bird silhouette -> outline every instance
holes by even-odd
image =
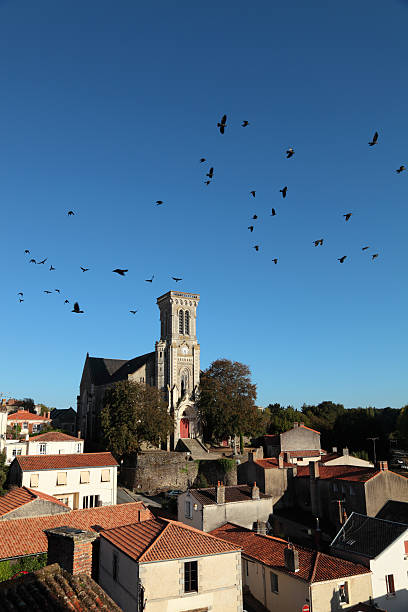
[[[379,253],[376,253],[372,255],[372,260],[373,260],[379,256]]]
[[[362,251],[364,251],[370,248],[369,246],[364,246],[363,248],[362,246]]]
[[[137,312],[137,310],[130,310],[129,312],[135,315]]]
[[[60,294],[60,290],[59,289],[55,289],[55,293],[56,292]]]
[[[176,282],[182,281],[183,280],[182,278],[172,277],[172,279]]]
[[[114,269],[113,272],[119,274],[117,275],[125,276],[125,274],[129,271],[126,269]]]
[[[46,290],[44,290],[44,293],[46,294],[50,294],[53,292]]]
[[[374,134],[374,135],[371,142],[368,143],[370,147],[371,146],[375,146],[373,145],[377,144],[378,138],[378,134],[377,130]]]
[[[256,245],[253,247],[258,253],[259,249],[259,245]]]
[[[282,197],[285,198],[287,194],[288,187],[286,186],[282,189],[280,189],[281,194],[282,192]]]
[[[69,300],[67,299],[65,299],[64,304],[68,304],[69,302]]]
[[[401,166],[395,171],[398,173],[400,173],[404,171],[405,169],[406,171],[406,167],[402,165],[403,166]]]
[[[24,301],[24,299],[20,298],[19,299],[19,303],[25,302]]]
[[[69,211],[68,211],[67,215],[70,216],[72,216],[76,214],[71,210]]]
[[[314,246],[316,247],[320,245],[321,247],[323,244],[323,239],[319,239],[314,241]]]
[[[29,263],[33,263],[36,264],[37,263],[35,259],[30,259]]]
[[[245,127],[249,125],[249,122],[246,120],[244,120],[242,124],[242,127]]]
[[[271,216],[275,216],[276,214],[276,212],[274,208],[272,208],[271,212]]]
[[[30,252],[27,248],[24,252],[25,254],[29,254]]]
[[[254,227],[253,225],[249,226],[248,227],[248,228],[252,234]]]
[[[346,213],[348,214],[343,214],[343,215],[345,218],[346,223],[350,218],[352,215],[352,213]]]
[[[54,267],[51,265],[49,269],[49,271],[55,271],[55,267]]]
[[[145,282],[149,282],[152,283],[154,278],[154,275],[151,275],[153,276],[149,279],[145,279]]]
[[[200,163],[202,163],[206,161],[206,158],[200,158]]]
[[[16,295],[23,296],[23,292],[18,292],[18,294]]]
[[[252,218],[253,219],[255,220],[259,218],[258,217],[255,213]]]
[[[48,258],[46,258],[43,260],[36,263],[40,265],[41,264],[45,264],[45,262],[46,262]]]
[[[254,190],[250,191],[250,193],[255,199],[256,192],[257,191]]]
[[[226,126],[227,116],[225,115],[224,114],[220,122],[216,124],[219,129],[221,134],[224,134],[224,131]]]
[[[273,261],[275,265],[278,263],[278,258],[275,258],[271,260]]]
[[[74,305],[72,312],[77,313],[77,314],[84,313],[84,311],[80,309],[79,303],[77,302],[75,302]]]
[[[212,166],[209,171],[209,172],[205,175],[211,179],[213,178],[214,169]]]
[[[164,202],[160,200],[158,200],[157,202],[156,200],[156,205],[162,205]]]
[[[89,268],[85,268],[81,266],[80,267],[83,272],[89,271]]]
[[[293,148],[288,148],[290,149],[286,150],[286,158],[288,159],[293,156],[295,152]]]
[[[347,257],[348,256],[343,256],[340,258],[338,258],[338,261],[341,263],[343,263]]]
[[[207,186],[211,183],[211,180],[206,180],[205,183]]]

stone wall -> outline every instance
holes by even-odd
[[[200,460],[199,465],[199,477],[203,475],[209,486],[215,486],[220,481],[229,486],[237,484],[237,464],[235,459],[227,459],[223,458],[218,460]]]
[[[188,487],[193,485],[198,473],[198,464],[194,461],[188,460],[186,453],[161,451],[148,451],[135,454],[124,462],[120,471],[120,481],[124,486],[137,492],[143,492],[149,494],[154,494],[163,491],[174,489],[186,490]]]

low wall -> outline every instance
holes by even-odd
[[[198,463],[187,459],[187,453],[162,451],[148,451],[138,453],[126,459],[125,459],[120,471],[120,482],[128,488],[136,492],[143,492],[149,494],[154,494],[163,491],[174,489],[186,490],[188,487],[193,485],[198,473]]]

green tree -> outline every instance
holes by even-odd
[[[143,443],[150,443],[157,446],[173,432],[174,422],[173,417],[168,413],[167,405],[161,392],[156,388],[138,382],[120,381],[105,392],[103,408],[101,412],[101,424],[105,442],[116,457],[121,458],[139,450]]]
[[[25,398],[22,400],[20,400],[22,409],[25,410],[32,412],[34,412],[35,403],[33,399],[31,398]]]
[[[408,404],[407,406],[402,407],[398,416],[397,421],[397,434],[399,439],[400,439],[403,446],[406,447],[408,443]]]
[[[247,366],[239,362],[235,362],[225,359],[220,359],[213,362],[206,370],[201,373],[199,398],[197,403],[199,416],[203,426],[205,439],[209,440],[213,439],[218,440],[237,435],[258,435],[262,428],[263,414],[255,405],[256,395],[256,385],[251,382],[251,372]]]
[[[0,453],[0,495],[2,495],[6,492],[3,488],[3,486],[5,482],[7,477],[8,467],[5,463],[6,461],[6,457],[5,452],[1,452],[3,453]]]
[[[267,432],[271,434],[279,434],[292,428],[294,422],[304,422],[305,425],[309,426],[309,419],[302,412],[295,410],[293,406],[287,406],[286,408],[277,403],[273,404],[269,404],[265,409],[265,419]]]

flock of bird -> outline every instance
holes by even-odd
[[[224,135],[227,127],[227,116],[225,113],[217,124],[220,134]],[[214,177],[214,167],[210,165],[204,182],[208,187]],[[29,264],[41,265],[45,265],[48,260],[47,257],[38,261],[34,258],[28,258]],[[72,312],[76,314],[82,314],[85,312],[80,307],[78,302],[74,302]],[[372,147],[378,144],[379,133],[376,131],[368,145]],[[291,159],[295,154],[294,147],[290,147],[285,151],[286,159]],[[111,271],[123,277],[129,270],[127,269],[117,268]],[[315,247],[323,246],[324,238],[319,238],[312,241]],[[287,196],[288,186],[286,185],[279,190],[284,200]],[[24,302],[24,294],[21,290],[17,295],[20,304]],[[352,217],[352,212],[342,214],[347,223]],[[406,170],[406,166],[402,165],[395,172],[399,174]],[[347,255],[343,255],[337,260],[342,264],[347,259]],[[250,125],[249,121],[243,120],[240,126],[244,128]],[[154,274],[149,278],[144,281],[152,284],[155,277]],[[371,259],[374,260],[380,256],[378,252],[371,254]],[[75,216],[74,210],[69,210],[66,216],[71,217]],[[90,271],[90,268],[80,266],[81,271],[85,273]],[[256,190],[251,190],[248,194],[254,198],[256,197]],[[156,200],[156,206],[160,206],[166,203],[162,200]],[[247,227],[252,234],[256,225],[252,224]],[[184,279],[172,276],[171,278],[177,283]],[[257,253],[260,248],[260,244],[255,244],[253,247]],[[253,214],[251,221],[257,221],[259,215]],[[131,309],[128,313],[135,315],[139,310]],[[276,209],[272,207],[271,212],[271,216],[276,216]],[[207,161],[205,157],[201,157],[199,161],[204,164]],[[51,272],[57,269],[51,264],[48,270]],[[362,252],[367,250],[371,247],[367,245],[362,247]],[[48,295],[54,293],[49,290],[44,290],[43,293]],[[30,249],[25,249],[24,254],[30,256]],[[276,256],[272,261],[275,265],[279,262]],[[69,304],[70,300],[66,297],[63,304]],[[54,289],[55,293],[61,294],[60,289]]]

